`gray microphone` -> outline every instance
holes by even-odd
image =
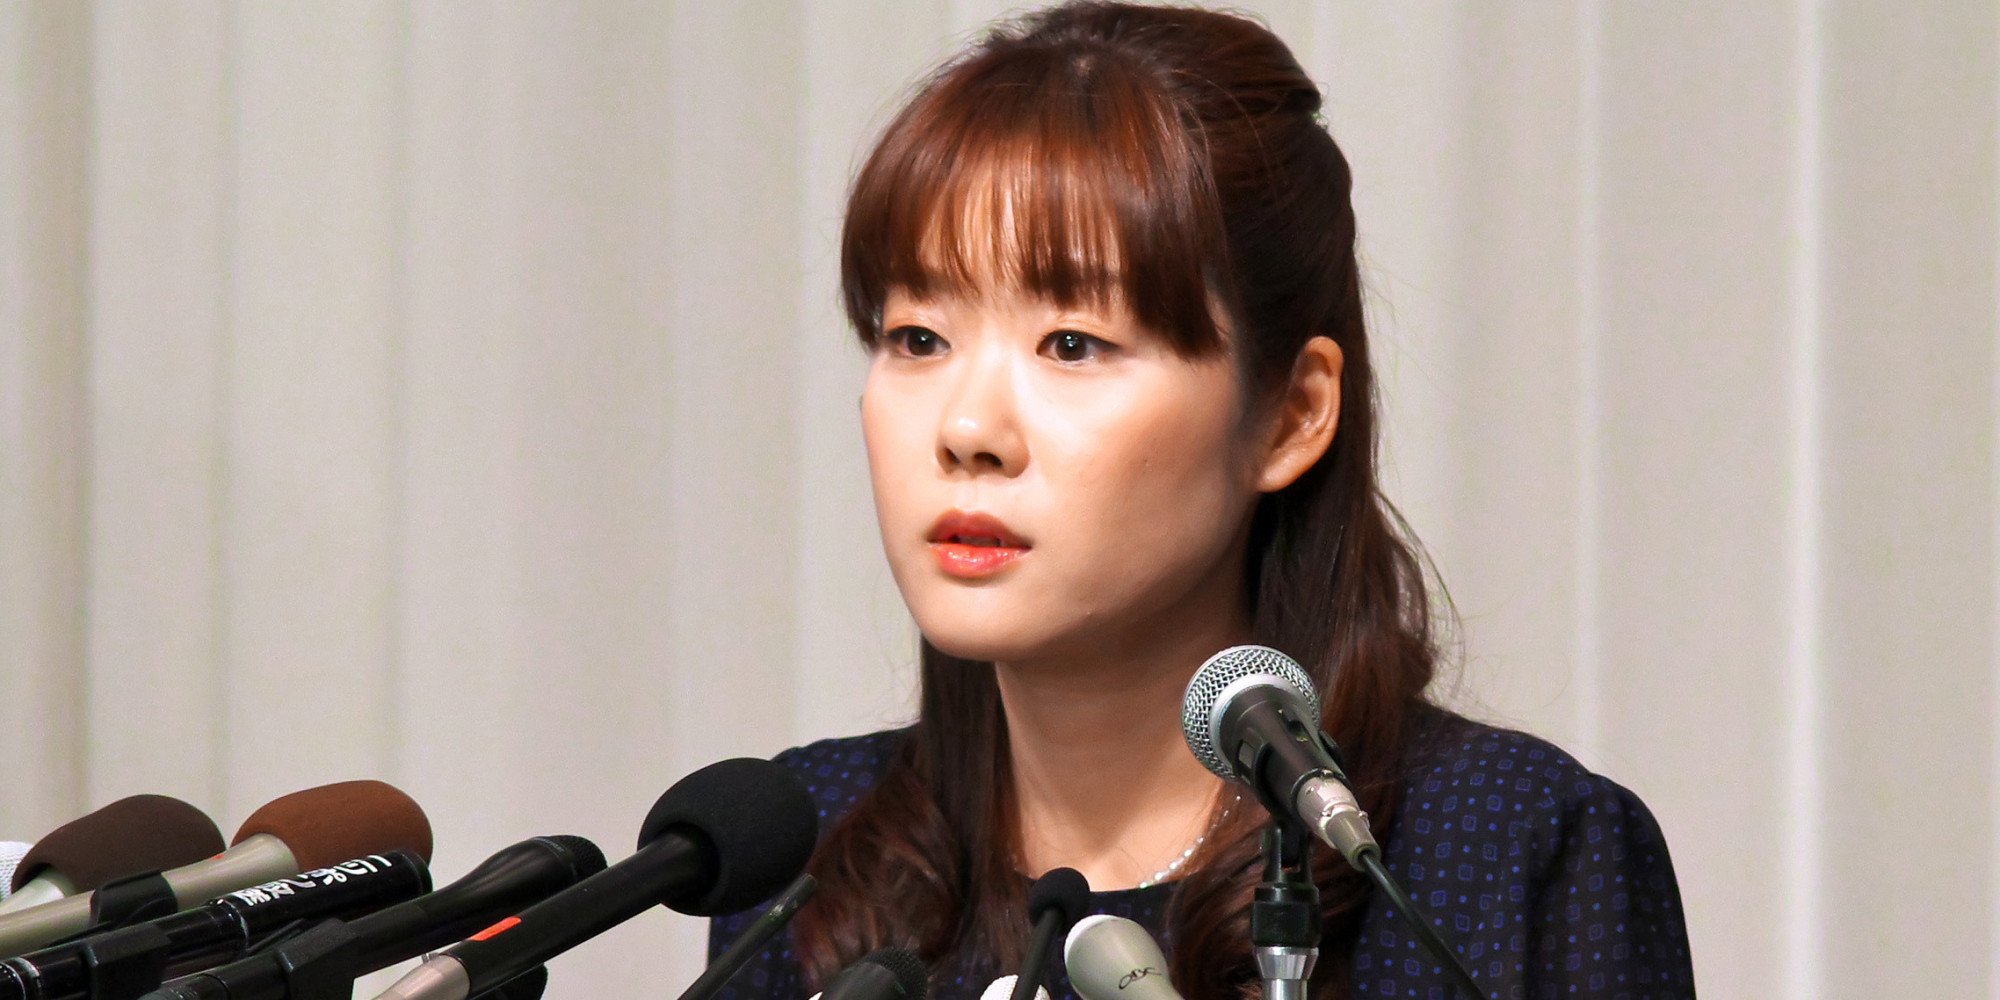
[[[412,851],[427,863],[431,852],[431,830],[422,810],[401,791],[380,781],[349,781],[293,793],[266,804],[249,817],[230,848],[211,858],[164,872],[159,875],[177,911],[229,893],[309,870],[331,867],[344,860],[403,849]],[[92,928],[98,920],[92,909],[96,891],[70,896],[16,913],[0,915],[0,958],[13,957]]]
[[[3,887],[9,890],[0,907],[0,915],[20,912],[84,892],[94,891],[109,882],[198,862],[223,850],[226,844],[212,819],[189,803],[169,796],[142,794],[121,799],[59,827],[41,838],[21,858]]]
[[[1070,931],[1064,947],[1064,958],[1072,988],[1084,1000],[1183,1000],[1168,978],[1166,958],[1148,930],[1132,920],[1103,913],[1082,918]]]
[[[9,897],[16,866],[32,847],[29,843],[7,841],[0,841],[0,901]]]
[[[1359,869],[1359,853],[1376,847],[1366,816],[1347,782],[1331,740],[1320,729],[1320,704],[1310,678],[1299,664],[1276,649],[1246,644],[1219,651],[1197,670],[1186,691],[1183,707],[1183,731],[1189,749],[1213,774],[1249,786],[1268,810],[1282,817],[1295,818]]]

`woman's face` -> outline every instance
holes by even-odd
[[[1239,616],[1248,516],[1257,496],[1257,463],[1244,446],[1236,374],[1225,354],[1185,358],[1121,307],[1064,309],[1032,295],[1007,291],[921,300],[894,289],[887,300],[862,399],[863,424],[880,527],[894,577],[923,634],[944,652],[976,660],[1013,661],[1143,646],[1168,631],[1215,626]]]

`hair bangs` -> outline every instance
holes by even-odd
[[[880,336],[882,305],[892,287],[920,297],[938,295],[979,296],[989,290],[1021,291],[1065,308],[1123,306],[1143,325],[1163,335],[1183,354],[1202,354],[1225,346],[1213,304],[1234,302],[1230,289],[1216,286],[1226,267],[1220,213],[1201,150],[1181,123],[1180,111],[1137,70],[1101,53],[1036,52],[1037,58],[986,59],[934,80],[890,126],[855,182],[842,245],[843,296],[850,319],[865,344]]]

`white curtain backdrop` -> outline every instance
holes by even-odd
[[[139,4],[43,2],[0,5],[0,762],[0,838],[28,839],[111,798],[143,791],[181,795],[233,827],[268,798],[324,781],[378,776],[411,791],[434,820],[440,881],[529,834],[581,833],[622,857],[655,795],[700,763],[896,723],[908,713],[912,633],[878,552],[855,417],[861,360],[833,306],[842,192],[858,155],[915,75],[1009,5],[985,2]],[[1665,825],[1682,884],[1702,994],[1720,998],[2000,997],[2000,693],[1996,693],[2000,413],[2000,16],[1989,3],[1299,3],[1253,4],[1326,86],[1331,126],[1350,156],[1383,369],[1393,492],[1432,551],[1463,616],[1463,665],[1440,695],[1480,715],[1548,735],[1639,792]],[[553,963],[552,998],[672,996],[698,969],[702,925],[660,910]]]

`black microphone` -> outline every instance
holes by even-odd
[[[1010,1000],[1034,1000],[1035,993],[1044,980],[1049,956],[1055,941],[1063,937],[1072,925],[1084,915],[1088,907],[1089,887],[1086,878],[1073,868],[1059,867],[1045,873],[1031,886],[1028,897],[1028,910],[1034,929],[1029,945],[1023,957]]]
[[[339,932],[338,957],[309,969],[301,956],[282,947],[168,983],[141,1000],[283,1000],[294,995],[296,980],[303,975],[323,974],[351,979],[443,947],[517,909],[541,900],[607,868],[603,853],[586,838],[558,835],[533,838],[499,850],[463,877],[427,895],[349,921],[338,931],[316,927],[316,942]]]
[[[420,895],[430,888],[429,872],[422,859],[412,851],[398,850],[351,860],[223,895],[201,906],[131,926],[94,934],[0,962],[0,1000],[103,1000],[135,997],[159,985],[165,978],[238,958],[257,946],[266,935],[295,928],[301,921],[353,916]]]
[[[680,780],[657,801],[642,827],[639,850],[627,859],[499,922],[432,957],[377,996],[377,1000],[463,1000],[497,986],[660,903],[685,914],[710,915],[739,911],[774,894],[802,871],[816,842],[818,813],[810,794],[786,766],[751,758],[738,758],[712,764]]]
[[[1268,646],[1242,645],[1219,651],[1198,669],[1187,688],[1183,705],[1183,730],[1188,747],[1209,770],[1225,779],[1248,785],[1273,816],[1297,820],[1359,868],[1362,851],[1377,850],[1366,816],[1347,783],[1334,742],[1321,730],[1318,698],[1309,676],[1294,660]]]
[[[901,948],[889,947],[872,952],[837,974],[813,1000],[924,1000],[928,989],[927,975],[921,962],[912,952]]]

